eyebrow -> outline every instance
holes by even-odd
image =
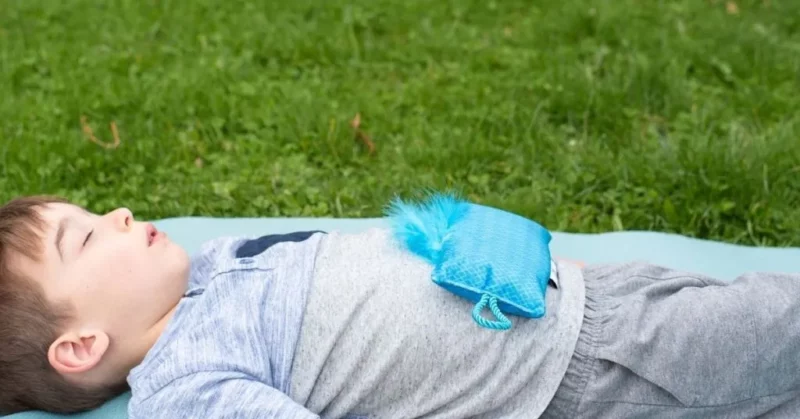
[[[59,254],[61,260],[63,261],[63,252],[62,247],[63,239],[67,225],[69,221],[69,217],[63,217],[59,222],[55,239],[55,244]]]

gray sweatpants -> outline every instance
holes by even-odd
[[[729,282],[641,263],[623,265],[590,267],[584,270],[587,291],[584,320],[576,350],[560,387],[542,419],[708,418],[800,418],[800,274],[747,274]]]

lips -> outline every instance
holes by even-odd
[[[148,247],[153,245],[152,244],[158,239],[159,234],[158,230],[151,224],[147,224],[146,226],[146,230],[148,243]]]

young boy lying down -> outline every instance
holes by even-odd
[[[32,197],[14,200],[0,209],[0,414],[34,409],[68,413],[92,408],[131,387],[129,414],[132,419],[193,418],[800,418],[800,274],[745,274],[732,283],[642,263],[582,267],[557,260],[547,283],[545,316],[536,319],[510,315],[514,327],[502,331],[479,326],[468,314],[475,304],[431,283],[431,264],[398,246],[389,232],[377,228],[361,234],[311,232],[213,240],[192,258],[149,223],[137,222],[126,208],[100,216],[57,199]]]

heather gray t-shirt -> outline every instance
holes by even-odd
[[[575,346],[583,312],[584,286],[580,271],[568,265],[558,265],[558,288],[550,287],[547,296],[547,315],[541,319],[512,318],[514,329],[503,333],[479,328],[470,317],[472,304],[431,283],[429,266],[397,246],[386,230],[372,230],[362,234],[304,232],[248,238],[223,238],[207,243],[193,259],[188,289],[161,337],[127,379],[134,393],[127,410],[131,419],[229,418],[233,419],[392,418],[538,417],[553,396],[563,376]]]
[[[555,283],[548,286],[545,317],[538,319],[511,317],[513,328],[505,332],[480,328],[471,318],[472,303],[434,284],[429,277],[433,268],[421,259],[400,248],[387,230],[374,229],[362,234],[329,234],[321,240],[290,378],[290,393],[293,399],[324,418],[536,418],[543,412],[559,386],[574,351],[582,321],[585,295],[582,272],[573,265],[558,263]]]

